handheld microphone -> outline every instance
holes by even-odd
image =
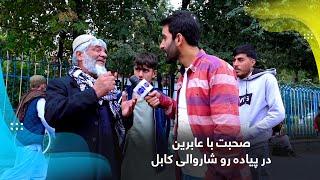
[[[130,77],[129,80],[131,82],[133,89],[134,87],[133,92],[134,92],[141,98],[143,98],[150,92],[154,90],[153,86],[147,81],[145,79],[139,80],[140,79],[136,76],[134,75]]]
[[[98,77],[108,72],[107,71],[107,70],[105,66],[100,65],[96,64],[95,66],[96,70],[96,73]],[[111,94],[117,94],[117,90],[118,88],[116,85],[113,90],[110,91]],[[121,100],[120,98],[119,103]]]

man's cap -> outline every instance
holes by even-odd
[[[85,43],[90,41],[91,40],[96,39],[93,35],[85,34],[79,36],[73,41],[72,45],[73,49],[74,52],[76,48]]]

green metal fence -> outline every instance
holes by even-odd
[[[23,93],[27,91],[29,86],[28,80],[32,75],[37,74],[44,75],[48,80],[53,78],[60,77],[65,75],[69,66],[70,61],[66,60],[61,62],[61,61],[54,59],[49,56],[48,57],[39,59],[35,56],[28,54],[21,54],[16,56],[12,56],[8,54],[0,56],[0,62],[2,69],[4,81],[10,101],[14,109],[18,104]],[[313,120],[318,111],[318,109],[320,98],[320,88],[303,87],[301,86],[298,87],[286,85],[281,85],[280,87],[283,101],[286,109],[285,130],[292,138],[306,137],[315,136],[315,132],[313,126]],[[164,87],[164,92],[169,92],[168,87]]]

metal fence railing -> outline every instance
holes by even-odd
[[[65,75],[70,64],[67,60],[62,62],[57,60],[55,60],[50,57],[39,59],[35,56],[22,54],[17,56],[7,55],[0,57],[0,67],[2,68],[3,78],[7,93],[13,108],[16,108],[22,95],[29,89],[29,79],[32,75],[37,74],[44,75],[48,80],[53,78],[60,77]],[[313,126],[313,120],[317,113],[320,101],[320,88],[297,86],[281,85],[280,88],[283,101],[286,109],[285,130],[288,135],[293,138],[316,136]],[[173,87],[163,86],[164,93],[169,94],[169,90],[174,91],[171,95],[176,96],[176,88]],[[162,77],[165,78],[170,79],[167,77]]]
[[[69,65],[68,61],[64,62],[59,61],[51,58],[50,57],[39,59],[35,56],[28,54],[21,54],[17,56],[13,56],[8,54],[4,57],[0,57],[0,64],[2,69],[4,81],[6,88],[8,96],[11,102],[13,107],[17,106],[20,100],[22,95],[28,90],[29,86],[29,79],[32,75],[37,74],[45,76],[48,80],[53,78],[60,77],[65,75]]]
[[[314,119],[317,114],[320,100],[320,88],[296,86],[298,87],[286,85],[280,86],[282,98],[284,103],[286,112],[285,125],[286,131],[292,138],[307,137],[315,136],[316,134],[313,123]]]

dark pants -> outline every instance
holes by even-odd
[[[182,180],[204,180],[204,178],[196,177],[184,174],[183,172],[182,175]]]
[[[261,163],[263,159],[266,159],[270,157],[269,154],[269,149],[268,142],[263,142],[256,145],[251,146],[247,153],[248,154],[250,158],[258,158],[259,162],[259,164],[257,168],[252,167],[250,168],[252,177],[252,180],[267,180],[271,178],[270,175],[269,167],[267,167],[271,165],[266,165],[262,167],[260,161]]]

